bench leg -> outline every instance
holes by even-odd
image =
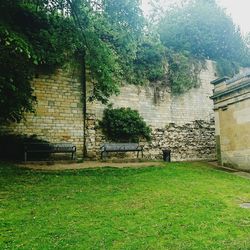
[[[107,153],[108,154],[106,151],[102,151],[101,154],[101,159],[103,160],[104,159],[104,161],[107,157]],[[103,156],[104,154],[104,157]]]
[[[143,149],[141,152],[142,157],[143,159]]]
[[[27,152],[24,152],[24,162],[28,161],[27,160]]]
[[[106,151],[102,151],[101,154],[101,160],[106,159],[107,156],[107,152]]]
[[[137,151],[137,159],[139,156],[139,151]]]

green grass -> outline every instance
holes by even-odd
[[[228,173],[210,168],[202,163],[172,163],[162,167],[151,167],[140,169],[118,169],[106,168],[102,169],[53,172],[47,172],[19,169],[11,165],[0,163],[1,168],[1,238],[0,249],[175,249],[233,249],[250,249],[250,210],[238,207],[240,203],[250,201],[250,180],[241,178]]]

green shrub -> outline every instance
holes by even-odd
[[[120,108],[114,109],[110,108],[105,109],[103,119],[99,124],[103,132],[107,139],[113,141],[117,142],[122,141],[129,141],[134,142],[138,141],[143,138],[149,141],[151,138],[150,133],[151,135],[151,129],[146,123],[137,111],[129,108]]]

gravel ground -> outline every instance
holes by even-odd
[[[96,168],[101,167],[111,167],[122,168],[131,167],[136,168],[152,166],[163,166],[164,162],[160,161],[140,162],[124,162],[126,163],[118,162],[110,162],[90,161],[85,161],[81,163],[60,162],[29,162],[25,164],[19,164],[20,167],[29,168],[29,169],[38,170],[60,170],[81,169]]]

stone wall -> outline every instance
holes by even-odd
[[[152,143],[145,143],[145,158],[157,159],[162,158],[162,148],[168,148],[172,150],[172,160],[179,160],[215,159],[215,136],[213,102],[210,98],[213,92],[213,87],[209,82],[217,77],[213,61],[207,61],[206,68],[200,74],[201,83],[199,87],[191,89],[186,93],[179,96],[172,96],[168,87],[162,87],[158,89],[154,86],[142,86],[126,85],[121,88],[121,92],[119,96],[113,96],[110,100],[114,107],[129,107],[138,110],[148,125],[150,125],[153,131]],[[88,103],[87,110],[89,114],[87,124],[87,149],[89,157],[99,157],[100,153],[100,145],[106,140],[97,128],[98,120],[101,120],[105,106],[97,102],[93,103]]]
[[[83,144],[83,111],[81,98],[82,94],[82,88],[76,72],[73,68],[69,69],[68,68],[63,70],[58,70],[54,75],[41,75],[33,80],[32,85],[35,94],[37,98],[36,112],[27,114],[24,120],[19,123],[12,123],[1,126],[1,133],[22,134],[29,135],[27,136],[35,135],[39,138],[52,142],[71,142],[77,145],[77,154],[82,156]]]
[[[171,123],[163,128],[153,128],[151,142],[141,142],[141,145],[144,145],[144,158],[149,159],[162,159],[163,155],[162,150],[167,149],[171,149],[171,158],[173,161],[196,160],[208,160],[215,159],[215,135],[214,120],[212,119],[208,121],[198,120],[178,126],[176,123]],[[87,145],[88,157],[100,159],[100,146],[106,141],[105,138],[98,127],[98,123],[94,114],[88,115],[87,124]],[[136,153],[131,153],[121,154],[120,152],[118,157],[135,157]],[[112,154],[111,157],[113,156],[117,157],[118,154]]]
[[[197,120],[192,122],[181,125],[177,125],[176,123],[172,123],[168,124],[165,128],[160,129],[154,129],[152,135],[152,142],[145,144],[145,157],[153,159],[162,159],[162,149],[171,149],[171,156],[172,160],[176,161],[191,160],[196,160],[215,159],[215,150],[214,127],[214,120],[212,119],[209,121]]]
[[[153,138],[151,143],[145,143],[145,157],[153,159],[162,158],[162,148],[170,148],[172,151],[172,160],[179,160],[210,159],[215,159],[214,144],[213,103],[209,98],[212,94],[213,85],[210,85],[210,81],[216,78],[213,62],[208,60],[206,68],[200,74],[201,83],[200,87],[194,88],[182,95],[178,96],[172,96],[168,87],[159,86],[158,84],[144,86],[124,85],[119,96],[114,96],[109,100],[116,107],[130,107],[138,110],[145,120],[147,124],[151,126],[153,131]],[[32,83],[37,100],[36,114],[27,114],[24,120],[17,124],[9,124],[0,127],[1,132],[18,134],[35,135],[39,138],[52,142],[71,142],[77,145],[77,156],[82,158],[84,130],[83,123],[82,90],[79,78],[79,70],[69,69],[58,70],[54,75],[48,76],[42,75],[34,79]],[[86,140],[87,151],[89,157],[94,159],[99,157],[100,153],[100,144],[106,140],[97,127],[98,122],[102,117],[105,106],[97,102],[87,104],[87,109],[88,115],[87,119]]]
[[[213,106],[213,101],[209,98],[213,93],[213,86],[209,83],[216,78],[216,74],[214,64],[212,61],[207,61],[206,67],[200,74],[201,83],[199,87],[193,88],[184,94],[177,96],[172,96],[168,87],[160,87],[160,89],[155,86],[144,86],[126,85],[122,87],[120,95],[111,97],[110,102],[115,107],[129,107],[138,110],[148,124],[155,128],[164,128],[169,123],[175,123],[179,125],[198,120],[210,121],[210,119],[214,117]],[[87,109],[88,113],[95,115],[97,119],[101,119],[105,106],[98,102],[94,102],[92,103],[88,103]]]

